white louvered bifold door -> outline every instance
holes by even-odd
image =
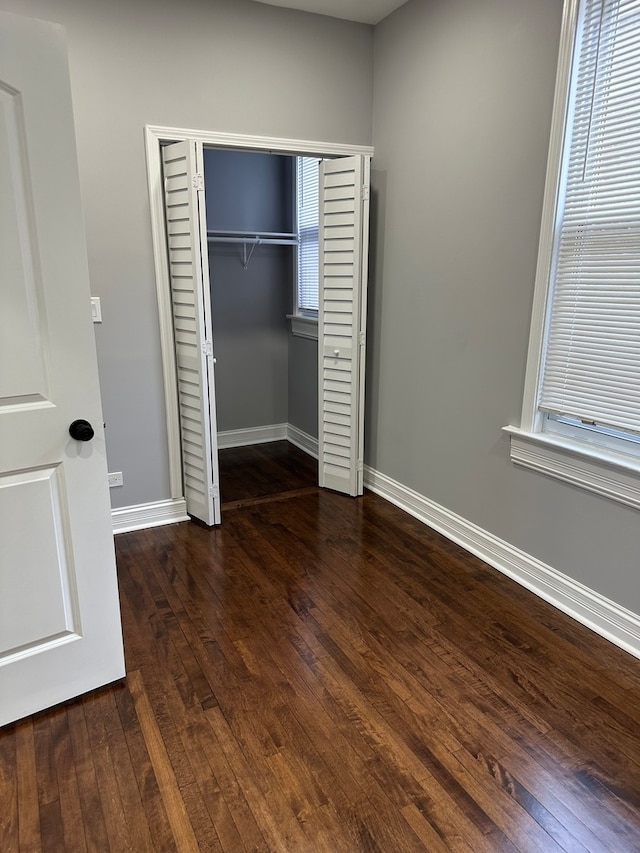
[[[217,441],[208,258],[201,143],[185,141],[163,147],[163,158],[166,216],[180,421],[184,493],[188,513],[209,525],[220,523],[220,503],[218,483]]]
[[[367,268],[369,158],[358,155],[322,162],[320,176],[320,231],[319,240],[320,262],[319,359],[319,482],[321,486],[354,496],[363,494],[363,441],[366,292]]]

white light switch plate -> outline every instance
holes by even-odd
[[[101,323],[102,321],[100,297],[91,297],[91,303],[92,319],[94,323]]]

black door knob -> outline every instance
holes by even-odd
[[[74,420],[69,427],[69,433],[71,437],[79,441],[90,441],[94,436],[94,430],[91,424],[87,421],[82,419]]]

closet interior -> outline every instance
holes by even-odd
[[[208,255],[215,364],[215,387],[220,473],[220,496],[223,507],[237,500],[265,497],[304,484],[294,473],[306,468],[284,437],[294,430],[317,440],[318,430],[318,341],[293,335],[287,315],[292,314],[295,295],[296,257],[296,158],[292,156],[211,148],[203,148],[203,162]],[[261,444],[270,438],[281,441],[278,445]]]

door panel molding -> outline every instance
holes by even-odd
[[[37,653],[53,641],[80,634],[79,604],[77,593],[71,533],[65,507],[64,486],[61,465],[0,474],[0,528],[18,529],[25,518],[39,518],[38,535],[21,538],[19,553],[7,552],[7,537],[3,537],[3,586],[11,591],[11,608],[6,610],[0,623],[0,667],[22,656]],[[45,576],[33,574],[45,562],[55,569]]]

